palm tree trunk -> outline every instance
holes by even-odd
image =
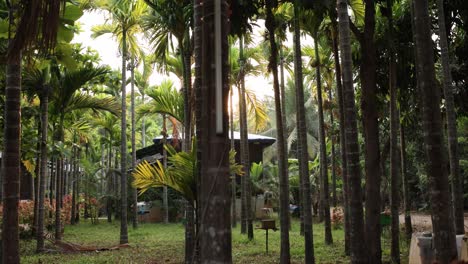
[[[41,174],[40,171],[41,167],[40,166],[41,160],[40,162],[41,144],[41,131],[42,133],[41,124],[41,116],[37,116],[37,122],[38,126],[37,129],[38,137],[38,141],[36,145],[36,152],[37,150],[36,158],[35,171],[36,177],[33,177],[32,181],[33,183],[33,188],[32,188],[34,204],[33,229],[33,236],[37,234],[38,225],[39,207],[38,203],[39,191],[39,183],[40,179],[39,178]],[[40,101],[40,109],[42,106],[42,101]]]
[[[304,223],[305,258],[305,263],[314,263],[313,234],[311,208],[311,202],[310,183],[308,163],[309,157],[307,146],[307,128],[305,114],[304,99],[303,78],[302,69],[300,29],[299,20],[299,0],[294,1],[294,56],[294,65],[296,94],[296,106],[297,130],[298,138],[297,142],[299,166],[299,177],[301,178],[303,207]]]
[[[131,134],[132,156],[132,170],[134,170],[136,166],[136,141],[135,137],[136,132],[135,105],[135,78],[134,74],[135,70],[135,60],[132,56],[131,61],[131,79],[130,77],[131,85]],[[132,225],[135,230],[138,226],[137,209],[138,198],[137,189],[132,187],[132,197],[133,201],[132,216]]]
[[[361,175],[359,160],[359,153],[358,136],[356,112],[352,73],[352,65],[348,8],[347,0],[337,0],[337,6],[339,22],[339,33],[342,68],[343,94],[345,125],[345,132],[347,173],[349,193],[347,191],[349,202],[349,216],[350,224],[349,228],[350,238],[350,243],[351,263],[368,263],[368,256],[364,241],[365,241],[363,218]]]
[[[197,133],[200,170],[200,205],[200,228],[199,232],[200,242],[200,259],[202,263],[232,263],[232,241],[230,215],[230,194],[229,163],[228,116],[227,107],[221,107],[221,111],[214,111],[216,106],[227,106],[229,89],[228,82],[228,41],[227,37],[228,21],[227,11],[228,7],[225,1],[204,0],[201,8],[203,20],[201,27],[201,39],[195,46],[202,45],[195,50],[201,52],[200,63],[201,82],[197,88],[201,89],[197,93]],[[212,33],[217,31],[220,35]],[[212,65],[216,65],[215,71]],[[219,42],[215,42],[216,37]]]
[[[321,200],[322,208],[325,222],[325,244],[332,244],[333,242],[331,231],[330,207],[329,202],[329,193],[328,170],[328,166],[326,148],[326,142],[324,124],[323,102],[322,97],[322,86],[321,82],[320,61],[319,51],[318,44],[318,34],[315,34],[314,39],[315,54],[315,58],[319,65],[316,67],[317,89],[318,106],[319,118],[319,131],[320,153],[321,194]]]
[[[332,186],[332,197],[333,195],[332,201],[333,207],[337,207],[337,193],[336,166],[336,162],[335,141],[335,137],[334,133],[335,133],[334,123],[333,108],[330,108],[330,127],[331,127],[330,131],[329,136],[331,140],[331,154],[330,158],[331,160]],[[332,97],[332,91],[331,86],[328,90],[328,97],[330,102],[332,102],[333,98]]]
[[[457,258],[457,252],[455,242],[455,233],[452,215],[452,207],[450,203],[450,199],[449,184],[446,167],[445,150],[442,135],[442,119],[440,111],[440,91],[435,82],[435,72],[433,52],[433,45],[431,37],[431,24],[428,11],[428,0],[415,0],[414,5],[415,37],[417,49],[417,67],[419,72],[418,76],[423,102],[423,110],[424,138],[428,163],[426,168],[430,186],[434,240],[435,256],[436,260],[442,263],[449,263]]]
[[[3,209],[2,248],[2,259],[3,263],[13,264],[20,263],[19,250],[19,237],[18,222],[19,218],[18,211],[20,187],[20,153],[21,139],[20,135],[21,123],[21,110],[20,106],[21,98],[21,51],[11,51],[7,64],[7,69],[5,93],[4,139],[3,172]],[[14,18],[10,18],[11,24]],[[10,11],[10,16],[12,15],[12,11]]]
[[[168,199],[168,191],[167,186],[163,186],[163,199],[164,219],[164,223],[168,224],[169,222],[169,218]],[[162,115],[163,121],[163,144],[164,146],[167,142],[167,125],[166,120],[167,122],[166,115],[164,114]],[[164,168],[167,168],[167,152],[165,148],[163,148],[163,164]]]
[[[401,159],[401,170],[403,182],[403,193],[405,218],[405,230],[406,238],[408,241],[411,239],[413,231],[412,229],[411,214],[411,206],[409,186],[409,176],[407,172],[406,161],[406,142],[404,126],[400,120],[400,125]]]
[[[360,68],[361,85],[362,89],[361,106],[365,144],[365,168],[366,184],[365,189],[366,193],[365,214],[365,225],[366,241],[369,253],[369,259],[370,263],[377,264],[381,263],[381,237],[380,214],[380,185],[381,181],[379,133],[378,116],[376,90],[376,69],[377,65],[376,58],[376,51],[374,38],[375,28],[375,5],[374,0],[367,0],[365,3],[365,20],[364,33],[358,37],[361,46],[362,62]]]
[[[285,87],[284,60],[284,56],[281,42],[279,46],[280,62],[280,97],[281,107],[282,131],[286,131],[286,96]],[[283,133],[283,142],[284,144],[283,149],[286,157],[289,152],[288,150],[287,137],[286,133]],[[291,220],[288,213],[287,221],[287,225],[289,230],[291,230]],[[284,177],[285,179],[289,179],[289,171],[286,167],[285,173],[286,173]],[[289,180],[287,180],[287,186],[282,188],[287,188],[286,192],[289,192]],[[289,200],[288,202],[288,207],[289,205]]]
[[[55,240],[57,241],[61,241],[62,237],[61,236],[61,225],[62,227],[61,218],[61,206],[62,194],[61,185],[63,173],[63,158],[59,156],[56,162],[57,162],[56,166],[57,170],[56,179],[55,190],[56,188],[55,194],[56,192],[55,207]]]
[[[202,60],[203,56],[202,51],[202,34],[203,0],[194,0],[194,27],[193,31],[194,51],[194,60],[195,64],[194,77],[194,83],[193,96],[195,100],[194,110],[196,119],[196,125],[198,126],[201,114],[201,110],[202,102],[197,99],[201,97],[202,77]],[[197,152],[197,162],[198,170],[196,173],[196,188],[197,192],[196,203],[197,209],[195,213],[196,221],[196,229],[198,234],[200,234],[202,213],[200,209],[201,199],[202,201],[201,188],[201,155],[200,151]],[[201,243],[200,238],[194,246],[197,253],[192,261],[196,263],[200,261],[201,248],[200,247]],[[192,260],[191,256],[185,256],[186,263],[190,263]],[[196,134],[197,141],[199,139],[198,134]],[[201,150],[199,146],[197,150]],[[189,241],[186,241],[186,246]]]
[[[120,183],[121,192],[120,196],[121,210],[120,218],[121,222],[120,231],[120,244],[124,244],[128,243],[128,235],[127,212],[127,140],[126,129],[127,125],[126,114],[127,109],[126,100],[126,70],[127,50],[127,46],[126,39],[127,31],[125,25],[122,25],[122,89],[121,93],[122,103],[121,131],[121,166],[120,170],[121,174]]]
[[[345,244],[345,254],[349,256],[350,252],[350,234],[349,229],[350,229],[348,196],[349,192],[348,185],[347,166],[346,155],[345,128],[345,114],[343,93],[341,68],[340,63],[338,45],[338,30],[337,21],[335,17],[332,21],[332,25],[336,33],[333,34],[333,50],[335,66],[336,87],[336,91],[339,109],[340,119],[340,145],[341,167],[341,173],[343,184],[343,189],[342,193],[343,197],[344,222]]]
[[[77,170],[75,179],[76,183],[76,188],[75,186],[76,192],[76,208],[75,223],[79,223],[80,217],[80,209],[79,205],[80,195],[80,188],[81,174],[80,167],[81,153],[82,149],[80,147],[78,150],[76,163],[78,164],[76,166]]]
[[[399,195],[400,187],[400,172],[398,146],[398,136],[399,118],[397,106],[397,83],[395,53],[395,49],[393,35],[393,0],[387,0],[388,20],[389,31],[388,35],[389,51],[389,78],[390,100],[390,150],[391,158],[390,162],[391,182],[391,259],[393,263],[400,263],[399,218],[399,211],[400,199]]]
[[[236,197],[237,199],[236,191],[236,187],[237,183],[236,178],[236,174],[232,173],[231,175],[232,179],[231,184],[231,197],[232,195],[231,204],[232,202],[231,217],[232,226],[234,229],[237,225],[237,218]],[[233,97],[233,89],[231,85],[230,94],[230,136],[231,150],[235,150],[234,131],[234,124]]]
[[[248,140],[248,128],[247,119],[245,84],[244,70],[245,60],[243,53],[244,48],[243,45],[243,37],[240,35],[239,40],[240,79],[238,87],[239,87],[239,91],[240,131],[240,152],[241,163],[244,169],[243,182],[242,190],[243,200],[245,200],[245,208],[246,212],[245,217],[246,217],[245,222],[246,222],[248,239],[253,240],[252,208],[252,195],[251,190],[250,167],[249,147]]]
[[[44,87],[41,98],[41,132],[40,167],[40,173],[38,183],[38,221],[36,237],[37,239],[37,243],[36,252],[41,252],[45,250],[44,246],[45,208],[45,200],[46,178],[47,173],[48,169],[47,163],[48,159],[48,152],[47,154],[48,146],[48,135],[47,137],[48,131],[48,87]]]
[[[71,210],[70,221],[71,225],[75,225],[76,213],[76,209],[77,197],[76,192],[77,192],[76,188],[77,174],[77,161],[76,163],[78,149],[74,146],[72,148],[72,157],[70,163],[70,168],[71,172],[70,175],[70,180],[72,188],[72,206]],[[75,140],[76,140],[76,135],[74,136]]]
[[[441,59],[443,71],[443,83],[446,111],[447,126],[448,148],[451,180],[452,198],[454,210],[455,230],[456,234],[464,234],[464,214],[463,210],[464,206],[463,189],[463,180],[460,174],[457,136],[456,117],[454,102],[451,71],[450,66],[449,49],[448,45],[445,21],[444,2],[443,0],[437,0],[439,32],[439,43],[441,50]]]
[[[111,172],[112,160],[112,138],[110,138],[110,141],[108,149],[108,153],[107,158],[108,158],[107,167],[107,198],[106,202],[107,202],[106,206],[107,214],[107,222],[110,223],[112,222],[112,200],[114,199],[111,199],[113,187],[113,172]]]
[[[399,233],[399,211],[400,199],[399,195],[400,187],[400,175],[399,158],[397,138],[398,132],[398,125],[399,119],[397,107],[396,74],[396,65],[393,58],[393,53],[390,57],[391,62],[389,66],[390,70],[389,78],[390,82],[390,132],[391,142],[390,146],[391,160],[390,168],[391,174],[391,243],[391,258],[393,263],[400,263]]]
[[[278,76],[278,69],[277,62],[278,50],[275,38],[276,23],[272,12],[272,9],[276,7],[273,0],[266,0],[266,19],[265,24],[269,34],[270,50],[269,67],[273,76],[273,85],[275,101],[275,113],[277,128],[277,139],[279,186],[279,197],[280,203],[279,207],[280,229],[280,264],[290,263],[289,221],[289,181],[287,171],[287,160],[285,146],[286,146],[285,141],[284,126],[282,117],[282,113],[281,98]]]

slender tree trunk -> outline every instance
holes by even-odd
[[[400,263],[399,214],[400,199],[399,195],[400,187],[400,172],[398,146],[398,136],[399,118],[397,106],[397,83],[395,53],[395,49],[393,35],[393,0],[387,0],[388,20],[389,31],[388,35],[389,51],[389,78],[390,100],[390,152],[391,158],[390,162],[391,182],[391,237],[391,259],[393,263]]]
[[[409,176],[407,172],[406,161],[406,148],[405,127],[400,120],[400,131],[401,153],[401,170],[403,182],[403,194],[404,204],[405,218],[404,216],[405,222],[405,232],[407,241],[411,240],[412,235],[413,231],[412,229],[411,214],[411,205],[409,187]]]
[[[232,199],[231,200],[232,205],[231,214],[231,223],[234,229],[237,225],[237,214],[236,199],[237,197],[236,192],[237,194],[236,188],[237,184],[236,179],[236,174],[232,172],[231,177],[232,177],[231,184],[232,189],[231,192]],[[234,119],[233,114],[234,116],[233,105],[233,89],[231,85],[230,94],[230,136],[231,150],[235,150],[234,131]]]
[[[76,213],[74,217],[75,218],[75,222],[76,224],[79,223],[80,217],[80,209],[79,205],[80,197],[80,188],[81,174],[80,169],[81,151],[82,151],[80,147],[77,152],[77,155],[76,164],[77,162],[76,169],[77,167],[76,172],[75,180],[76,188],[75,186],[76,192]]]
[[[183,81],[184,111],[184,135],[182,145],[182,151],[189,151],[191,148],[192,115],[190,98],[191,92],[191,63],[190,42],[189,37],[187,32],[183,39],[179,39],[179,43],[182,43],[180,50],[181,54],[181,58],[183,63]],[[195,232],[195,220],[194,216],[195,212],[193,206],[186,202],[185,209],[187,224],[185,232],[186,248],[185,254],[186,258],[186,262],[191,260],[194,255],[196,245],[195,240],[196,235]]]
[[[280,97],[281,107],[282,131],[286,131],[286,96],[285,87],[284,60],[284,56],[281,42],[279,46],[280,62]],[[285,154],[286,160],[289,152],[288,150],[287,137],[287,133],[283,133],[283,149]],[[284,178],[287,179],[287,186],[283,186],[283,188],[288,188],[283,192],[289,192],[289,174],[288,165],[287,161],[285,167],[286,167],[285,174]],[[287,223],[288,229],[291,230],[291,220],[288,212]],[[289,205],[289,196],[288,198],[288,207]]]
[[[167,186],[163,186],[163,198],[164,218],[164,223],[168,224],[169,222],[169,218],[168,199],[168,191]],[[166,120],[167,122],[166,115],[164,114],[162,115],[163,119],[163,144],[164,146],[167,142],[167,125]],[[164,168],[167,168],[167,152],[165,148],[163,148],[163,164]]]
[[[330,124],[331,128],[330,131],[329,136],[331,140],[331,159],[332,187],[332,194],[333,198],[332,199],[333,207],[337,207],[337,191],[336,166],[336,162],[335,141],[335,137],[334,132],[335,134],[334,123],[333,108],[330,108]],[[329,102],[330,101],[331,103],[333,99],[332,96],[332,91],[331,86],[328,91]]]
[[[77,199],[76,192],[77,169],[77,165],[76,161],[77,157],[77,148],[73,146],[72,149],[72,156],[70,166],[71,172],[70,177],[71,175],[70,180],[72,187],[72,206],[71,210],[70,221],[71,225],[75,225],[76,213],[76,203]]]
[[[121,190],[120,198],[121,208],[120,219],[121,224],[120,229],[120,244],[124,244],[128,243],[128,235],[127,212],[127,140],[126,129],[127,125],[126,114],[127,109],[126,100],[126,70],[127,50],[127,46],[126,39],[127,31],[125,25],[123,25],[122,34],[122,89],[121,93],[122,103],[121,131],[121,163],[120,168],[121,176],[120,180],[121,180],[120,186]]]
[[[41,101],[41,133],[40,164],[40,172],[38,184],[38,218],[37,233],[36,235],[37,239],[37,243],[36,252],[40,252],[44,251],[44,239],[45,217],[45,197],[46,181],[46,177],[48,170],[47,162],[48,160],[48,99],[49,87],[44,87],[42,92]]]
[[[56,180],[55,189],[56,187],[55,212],[55,240],[57,241],[61,241],[62,237],[61,231],[62,227],[61,218],[61,208],[62,192],[61,185],[63,173],[63,159],[60,155],[57,159],[57,163],[56,167],[57,169]]]
[[[195,100],[194,111],[196,119],[195,120],[197,127],[201,116],[200,112],[201,108],[203,102],[198,99],[201,97],[201,90],[203,77],[202,76],[202,42],[202,21],[204,4],[203,0],[193,0],[194,4],[194,28],[193,32],[194,50],[194,60],[195,64],[194,77],[194,83],[193,96]],[[197,151],[197,161],[198,169],[196,173],[196,188],[197,192],[196,203],[197,209],[195,213],[196,221],[196,228],[199,236],[200,235],[202,214],[200,205],[202,200],[201,187],[202,178],[201,171],[201,152]],[[198,254],[193,257],[193,261],[186,256],[185,257],[187,264],[187,260],[194,262],[200,262],[201,248],[201,241],[199,238],[196,247]],[[196,134],[198,148],[196,149],[200,150],[200,144],[198,140],[200,137]]]
[[[361,175],[359,160],[359,153],[358,136],[356,112],[352,73],[352,65],[348,8],[347,0],[338,0],[337,4],[339,23],[339,33],[342,68],[343,94],[343,98],[345,113],[345,127],[346,157],[347,167],[349,209],[350,227],[349,226],[350,240],[351,263],[368,263],[368,256],[364,241],[365,241],[363,218]]]
[[[433,50],[433,45],[431,37],[430,19],[428,9],[428,0],[414,0],[415,37],[417,48],[417,67],[419,72],[418,76],[423,102],[423,112],[424,136],[428,163],[426,168],[430,186],[430,192],[432,212],[432,222],[433,226],[435,255],[437,261],[444,263],[449,263],[457,258],[457,252],[455,242],[455,233],[452,214],[452,208],[450,201],[449,183],[447,173],[445,151],[442,134],[442,119],[440,111],[440,91],[435,82],[435,72]]]
[[[227,15],[228,7],[225,1],[204,0],[201,8],[203,20],[201,27],[201,40],[195,45],[201,45],[196,50],[201,52],[200,63],[201,82],[197,94],[197,125],[198,153],[200,169],[200,229],[199,233],[201,250],[200,255],[201,263],[232,263],[232,251],[230,213],[229,161],[228,118],[227,107],[229,87],[228,82],[228,42],[227,37],[228,19]],[[220,42],[215,42],[216,36]],[[216,106],[222,106],[216,110]]]
[[[349,256],[350,254],[350,237],[349,204],[348,202],[349,196],[347,166],[346,153],[345,130],[345,114],[343,93],[342,80],[342,76],[339,56],[338,43],[338,30],[337,19],[335,18],[332,23],[335,32],[333,35],[333,50],[335,66],[336,88],[337,99],[339,108],[340,118],[340,145],[341,167],[341,173],[343,184],[343,199],[344,221],[345,245],[345,254]]]
[[[56,179],[57,169],[56,164],[57,166],[56,157],[52,157],[51,160],[51,170],[50,175],[49,194],[49,201],[50,207],[54,208],[52,207],[54,206],[53,201],[55,197],[55,183]],[[49,217],[52,217],[52,215],[49,215]],[[54,142],[51,143],[54,144]]]
[[[134,74],[135,70],[135,60],[132,56],[131,61],[131,77],[130,82],[131,80],[131,134],[132,156],[132,170],[134,170],[137,164],[136,161],[136,141],[135,137],[136,131],[135,105],[135,78]],[[132,187],[132,198],[133,202],[132,215],[132,225],[135,230],[138,226],[138,220],[137,215],[138,207],[137,209],[138,198],[137,189]]]
[[[439,43],[441,50],[441,59],[443,71],[443,83],[446,111],[448,145],[448,147],[450,170],[453,207],[454,212],[455,230],[456,234],[464,234],[464,218],[463,179],[460,175],[458,148],[458,141],[456,122],[456,116],[454,104],[453,89],[451,72],[449,51],[445,21],[444,2],[443,0],[437,0],[439,32]]]
[[[2,158],[3,162],[3,205],[2,252],[2,262],[10,264],[20,263],[19,248],[19,236],[18,223],[19,217],[18,213],[20,186],[20,171],[21,121],[21,51],[11,51],[8,57],[5,93],[4,136],[4,150]],[[10,18],[10,24],[14,19]],[[10,11],[10,16],[12,15],[12,11]],[[10,40],[10,44],[14,43]]]
[[[305,115],[302,64],[302,59],[299,18],[299,0],[294,1],[294,35],[294,65],[296,94],[296,108],[297,128],[298,140],[297,138],[299,168],[299,177],[302,178],[302,192],[304,223],[305,258],[305,263],[315,263],[314,255],[313,240],[312,218],[311,209],[311,200],[309,171],[308,164],[309,156],[307,148],[307,128]]]
[[[268,31],[270,46],[270,54],[269,63],[273,78],[273,85],[275,101],[275,115],[277,127],[278,175],[279,173],[279,197],[280,203],[279,207],[280,229],[280,263],[285,264],[290,262],[289,222],[289,181],[287,171],[287,165],[288,165],[286,156],[284,126],[282,117],[282,113],[284,110],[281,105],[281,96],[278,78],[278,69],[277,64],[278,50],[275,38],[276,23],[271,9],[276,8],[274,0],[265,0],[266,8],[266,19],[265,24]]]
[[[319,65],[316,67],[317,89],[318,106],[319,118],[319,131],[320,153],[321,194],[321,202],[325,223],[325,244],[332,244],[333,240],[331,230],[330,208],[329,201],[329,193],[328,170],[328,166],[326,148],[326,139],[325,137],[323,105],[322,92],[321,76],[320,67],[320,62],[318,38],[318,34],[315,34],[314,40],[315,54],[315,58]]]
[[[33,177],[32,181],[35,188],[32,188],[33,194],[34,205],[33,228],[32,232],[34,237],[37,233],[38,226],[39,208],[39,198],[38,200],[39,194],[39,183],[40,179],[39,179],[41,174],[40,172],[41,166],[40,168],[41,158],[41,144],[42,122],[40,114],[37,118],[37,122],[38,126],[37,129],[38,137],[38,141],[36,145],[36,152],[37,150],[36,158],[35,171],[36,177]],[[42,100],[40,100],[40,109],[42,109]]]
[[[250,177],[250,159],[249,154],[248,131],[247,116],[246,103],[245,80],[244,71],[245,59],[243,55],[244,46],[243,41],[243,37],[240,35],[239,40],[240,79],[240,81],[238,86],[239,90],[240,130],[240,152],[241,163],[244,169],[242,194],[245,201],[245,208],[246,212],[245,217],[246,222],[248,239],[251,240],[253,239],[252,206],[251,180]]]
[[[108,149],[108,154],[107,159],[108,157],[107,168],[107,201],[106,199],[107,205],[106,204],[107,214],[107,219],[108,223],[112,223],[112,200],[114,199],[111,199],[112,194],[113,182],[113,172],[111,172],[112,160],[112,145],[111,147],[112,141],[112,137],[110,137],[110,141]]]

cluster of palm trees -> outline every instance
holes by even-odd
[[[108,221],[111,221],[111,208],[120,206],[116,213],[120,219],[120,244],[128,243],[128,201],[132,203],[133,227],[137,227],[136,207],[137,191],[128,192],[129,168],[135,169],[136,185],[144,191],[151,187],[165,187],[163,198],[167,206],[167,186],[179,190],[189,202],[185,205],[187,215],[185,261],[232,263],[231,227],[237,220],[231,217],[231,204],[235,205],[235,182],[230,177],[236,173],[241,174],[241,232],[253,239],[249,148],[247,143],[248,129],[266,130],[267,114],[263,106],[246,87],[245,77],[265,74],[272,77],[274,96],[274,127],[270,130],[277,138],[275,153],[279,180],[279,212],[281,239],[280,263],[290,263],[288,155],[295,154],[298,160],[301,214],[301,230],[304,237],[306,263],[314,263],[311,192],[309,161],[318,155],[320,162],[320,191],[319,214],[325,223],[325,244],[332,244],[327,138],[331,139],[332,189],[334,205],[341,199],[345,215],[345,250],[353,263],[382,263],[380,222],[382,172],[377,69],[376,22],[387,26],[390,112],[390,155],[392,230],[392,261],[400,262],[398,211],[399,207],[400,173],[406,174],[399,166],[398,129],[401,135],[401,162],[405,162],[403,129],[399,123],[396,62],[400,59],[396,48],[392,8],[397,4],[411,6],[417,82],[422,95],[427,155],[427,174],[430,182],[436,255],[437,260],[447,263],[456,256],[454,233],[463,232],[463,204],[457,155],[455,119],[447,43],[444,21],[443,0],[438,1],[440,36],[448,130],[450,170],[454,203],[451,207],[448,176],[445,167],[439,92],[436,85],[432,44],[427,0],[401,1],[295,1],[131,0],[80,1],[80,6],[60,0],[50,1],[36,0],[3,7],[2,20],[10,23],[7,34],[5,107],[2,167],[3,191],[3,262],[19,264],[18,241],[18,212],[20,163],[23,158],[20,126],[21,88],[40,100],[37,155],[36,218],[37,251],[44,250],[44,205],[46,193],[55,200],[55,239],[60,240],[62,235],[61,210],[62,198],[70,185],[74,196],[72,222],[77,220],[77,196],[80,192],[80,161],[83,151],[88,160],[96,160],[98,165],[88,165],[86,175],[101,175],[94,193],[106,196]],[[120,74],[99,66],[91,54],[69,44],[73,36],[73,22],[81,16],[83,8],[102,10],[108,18],[106,24],[93,27],[93,38],[110,33],[119,44],[122,61]],[[142,147],[146,146],[147,130],[155,113],[162,122],[162,135],[166,140],[169,120],[174,136],[182,136],[182,153],[167,146],[163,164],[137,166],[136,151],[138,136]],[[240,166],[234,164],[228,137],[235,125],[228,121],[228,102],[235,86],[239,91]],[[180,93],[172,81],[163,81],[159,86],[150,86],[149,79],[154,69],[176,75],[180,81]],[[251,47],[254,20],[265,22],[265,42],[259,47]],[[358,121],[359,114],[363,122],[365,189],[362,185]],[[131,145],[127,144],[127,87],[130,83]],[[342,199],[336,197],[336,160],[340,160]],[[403,177],[406,226],[411,227],[409,214],[407,180]],[[358,81],[353,65],[352,40],[356,40],[355,48],[360,50]],[[376,5],[386,10],[387,23],[377,20]],[[303,47],[301,33],[314,39],[314,47]],[[151,56],[141,48],[141,36],[151,43]],[[339,136],[333,136],[334,118],[338,114]],[[313,104],[317,104],[317,118],[310,118],[311,113]],[[87,177],[84,188],[88,193],[93,179]],[[285,46],[289,34],[293,39],[292,50]],[[306,96],[305,88],[316,92],[316,98]],[[339,159],[335,152],[335,138],[339,138]],[[360,111],[355,107],[357,97],[362,101]],[[356,81],[361,89],[359,95],[354,94]],[[68,163],[73,169],[69,177],[65,169]],[[140,125],[141,135],[136,135],[138,121]],[[338,112],[327,105],[337,104]],[[135,85],[140,95],[137,99]]]

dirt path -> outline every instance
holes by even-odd
[[[431,215],[417,212],[415,214],[414,211],[411,215],[411,218],[414,232],[430,231],[432,227],[431,219]],[[466,213],[464,219],[465,226],[465,230],[468,230],[468,216]],[[404,224],[404,215],[402,214],[399,219],[400,223],[400,224]]]

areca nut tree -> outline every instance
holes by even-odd
[[[20,130],[21,122],[20,118],[21,114],[20,105],[21,81],[21,54],[24,49],[31,46],[35,42],[39,48],[47,50],[53,47],[56,40],[59,18],[59,14],[62,0],[42,1],[30,2],[14,3],[8,2],[10,27],[9,38],[7,61],[7,74],[5,92],[5,119],[4,140],[5,144],[2,170],[2,174],[5,176],[3,180],[3,224],[6,228],[2,230],[2,262],[15,264],[20,262],[19,249],[18,224],[19,186],[20,166],[20,138],[21,134]],[[19,18],[18,23],[15,25],[15,18]]]
[[[301,42],[300,37],[300,9],[302,6],[298,0],[294,2],[293,34],[294,42],[294,65],[296,93],[296,107],[297,111],[296,115],[297,123],[298,142],[297,146],[299,165],[300,182],[301,186],[303,215],[304,223],[305,260],[306,263],[314,263],[313,237],[311,204],[310,183],[308,162],[309,156],[307,150],[307,127],[305,119],[304,94],[303,83]]]
[[[190,0],[169,1],[161,0],[144,0],[151,8],[148,14],[143,17],[143,28],[145,29],[147,38],[153,46],[156,59],[161,63],[165,64],[166,55],[170,48],[174,47],[173,37],[177,40],[178,54],[181,58],[182,64],[183,82],[184,108],[185,112],[184,117],[184,130],[183,149],[188,150],[190,147],[192,124],[192,105],[190,99],[192,97],[191,84],[191,58],[192,56],[190,40],[190,23],[192,20],[192,4]]]
[[[458,142],[455,107],[454,103],[452,79],[450,65],[450,60],[445,18],[444,5],[444,1],[440,0],[437,0],[439,35],[439,43],[441,50],[441,59],[443,71],[443,89],[445,98],[447,130],[448,147],[451,181],[452,199],[453,203],[455,227],[456,234],[464,234],[464,217],[463,210],[464,206],[463,191],[463,181],[460,172],[458,149]]]
[[[228,136],[228,116],[227,105],[229,93],[228,72],[228,5],[226,1],[211,1],[204,1],[195,20],[203,17],[203,24],[199,21],[195,23],[201,29],[195,28],[195,34],[200,33],[200,37],[195,41],[194,50],[200,53],[195,56],[196,68],[201,67],[198,71],[196,93],[196,136],[198,143],[199,171],[200,179],[199,183],[200,189],[199,201],[200,225],[199,235],[200,241],[200,262],[205,263],[232,263],[232,239],[230,219],[230,179],[228,151],[230,147]]]
[[[39,94],[40,102],[40,118],[41,122],[40,145],[40,156],[39,177],[37,189],[38,189],[36,200],[38,200],[38,210],[35,218],[37,222],[36,233],[37,244],[36,251],[40,252],[44,250],[44,233],[45,193],[46,177],[47,173],[48,149],[48,124],[49,96],[51,87],[50,80],[50,67],[46,67],[44,70],[33,69],[25,76],[27,76],[23,81],[23,85],[32,89],[37,89],[40,91],[35,91]]]
[[[122,101],[121,132],[121,162],[120,166],[121,176],[121,218],[120,239],[120,243],[124,244],[128,243],[127,207],[127,142],[126,129],[127,125],[126,114],[127,109],[126,100],[126,67],[128,52],[128,47],[136,48],[136,37],[134,34],[140,27],[140,23],[139,19],[144,15],[146,6],[142,0],[135,1],[129,0],[109,0],[104,7],[110,13],[114,26],[111,32],[118,39],[121,48],[122,62],[121,70],[122,72],[122,78],[121,97]],[[95,36],[98,36],[99,30],[98,32],[95,27]],[[136,54],[133,49],[130,54]]]
[[[321,59],[319,49],[319,30],[326,9],[321,6],[320,2],[316,2],[313,10],[305,10],[303,18],[303,26],[305,30],[312,34],[314,41],[314,64],[316,64],[316,71],[315,75],[316,81],[319,124],[320,162],[320,183],[321,187],[320,194],[320,201],[322,213],[325,221],[325,243],[330,245],[333,241],[331,231],[330,206],[330,201],[328,177],[328,170],[327,151],[325,133],[325,125],[323,109],[322,78],[322,72]]]
[[[77,110],[87,109],[108,111],[116,115],[120,115],[120,108],[116,103],[114,99],[109,97],[100,98],[80,91],[84,86],[95,81],[99,81],[101,77],[108,73],[108,69],[101,67],[94,68],[92,67],[82,68],[72,71],[66,71],[62,70],[58,67],[54,67],[54,74],[53,78],[57,79],[56,83],[57,87],[53,91],[51,98],[52,103],[51,108],[51,115],[58,119],[58,123],[56,129],[55,139],[60,142],[64,143],[64,123],[67,115]],[[60,187],[62,183],[63,167],[63,162],[60,157],[57,164],[58,170],[56,187],[59,192],[56,192],[56,204],[60,205],[62,196]],[[60,241],[61,235],[60,206],[56,206],[56,239]]]
[[[350,243],[351,263],[368,263],[365,245],[361,242],[365,241],[364,230],[362,200],[361,173],[359,159],[359,152],[357,123],[355,101],[352,73],[352,65],[348,8],[348,0],[337,0],[338,20],[338,27],[339,33],[342,69],[343,93],[345,116],[345,132],[346,154],[348,177],[348,182],[349,194],[348,192],[350,227]]]
[[[446,167],[446,155],[442,134],[442,118],[440,110],[440,89],[436,84],[431,27],[431,23],[429,15],[429,6],[427,0],[414,0],[414,31],[416,50],[416,59],[419,83],[422,94],[424,130],[424,138],[427,161],[426,167],[430,188],[430,195],[432,211],[432,220],[434,237],[435,259],[442,263],[449,263],[457,258],[457,252],[455,242],[455,233],[453,221],[452,208],[450,201],[449,182]]]
[[[376,76],[377,62],[375,32],[375,28],[376,21],[375,16],[376,12],[375,4],[377,1],[372,0],[356,1],[361,2],[365,5],[363,30],[361,32],[354,23],[350,22],[350,27],[360,44],[362,57],[362,62],[360,65],[361,95],[361,109],[363,116],[362,120],[364,129],[365,151],[365,173],[366,183],[365,190],[367,199],[365,205],[365,230],[367,246],[370,252],[369,261],[373,263],[381,263],[381,227],[380,220],[381,200],[380,195],[381,175],[380,160],[379,127],[377,103],[377,81]]]
[[[273,13],[273,9],[277,7],[277,2],[272,0],[265,0],[265,10],[266,16],[265,25],[268,31],[269,41],[270,47],[269,68],[273,76],[273,85],[275,101],[275,114],[277,127],[278,151],[278,167],[279,177],[280,221],[280,235],[281,239],[280,246],[280,263],[290,263],[290,257],[289,226],[289,195],[287,166],[286,146],[282,113],[281,96],[278,75],[278,49],[275,36],[276,22]]]

